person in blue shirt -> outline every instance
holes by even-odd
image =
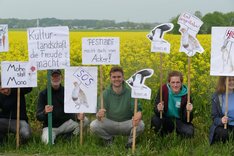
[[[224,142],[228,140],[231,135],[233,140],[234,124],[234,104],[233,106],[234,98],[234,78],[233,76],[229,77],[228,82],[228,105],[227,116],[225,116],[226,106],[226,81],[227,77],[222,75],[219,79],[216,91],[212,96],[212,110],[211,114],[213,122],[210,129],[209,141],[211,145],[212,144],[218,141],[220,141]],[[227,124],[227,129],[223,129],[225,124]]]

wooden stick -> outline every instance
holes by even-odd
[[[19,137],[20,123],[20,88],[18,88],[17,91],[17,114],[16,129],[16,148],[18,149],[19,148],[19,144],[20,138]]]
[[[163,74],[162,69],[162,53],[160,53],[160,103],[162,103],[162,76],[163,78],[162,72]],[[160,111],[160,119],[162,119],[162,115],[163,111],[161,109]]]
[[[228,88],[229,78],[227,75],[226,80],[226,95],[225,108],[225,117],[227,117],[228,109]],[[224,129],[227,129],[227,123],[224,124]]]
[[[135,151],[136,137],[136,128],[137,128],[134,124],[133,131],[133,136],[132,149],[132,150],[133,155]],[[137,98],[135,98],[134,103],[134,118],[137,112]]]
[[[190,104],[190,68],[191,60],[189,56],[188,58],[188,88],[187,101],[187,105]],[[190,111],[187,110],[187,122],[191,121],[190,120]]]
[[[103,98],[103,77],[102,64],[100,67],[100,96],[101,100],[100,98],[101,102],[100,100],[101,104],[101,109],[104,109]]]
[[[80,120],[80,145],[84,144],[83,143],[83,120],[84,119]]]

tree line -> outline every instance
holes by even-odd
[[[230,12],[225,14],[225,13],[218,12],[208,13],[205,15],[203,17],[200,11],[197,11],[193,14],[197,17],[200,18],[203,22],[203,24],[200,29],[199,34],[210,34],[211,32],[211,27],[214,26],[223,26],[227,27],[230,26],[234,26],[234,12]],[[180,26],[177,23],[179,16],[179,15],[173,18],[172,18],[170,22],[174,24],[174,29],[170,32],[174,34],[179,34],[180,32],[178,31]]]
[[[9,29],[25,29],[31,27],[42,26],[40,27],[55,26],[68,26],[72,30],[80,29],[89,30],[97,30],[101,29],[101,30],[105,29],[116,30],[150,30],[154,28],[156,26],[162,23],[137,23],[128,21],[124,22],[120,22],[118,23],[113,20],[97,20],[65,19],[48,18],[36,19],[19,19],[15,18],[3,19],[0,18],[0,24],[8,24]],[[199,33],[202,34],[210,34],[211,32],[211,27],[214,26],[234,26],[234,12],[224,13],[218,12],[208,13],[205,15],[203,17],[200,11],[195,11],[194,15],[201,19],[204,22],[201,28]],[[177,23],[179,15],[175,16],[177,17],[172,17],[170,21],[167,21],[174,24],[174,29],[169,33],[178,34],[179,34],[179,27],[180,27]]]

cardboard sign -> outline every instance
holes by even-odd
[[[151,77],[153,75],[154,71],[153,69],[143,69],[137,72],[133,75],[127,80],[126,81],[127,84],[132,88],[131,97],[134,98],[146,99],[150,99],[151,95],[151,89],[147,86],[143,83],[145,83],[145,79]]]
[[[97,67],[71,67],[65,69],[65,101],[64,99],[65,104],[65,108],[64,108],[66,113],[96,113],[97,105]]]
[[[9,51],[9,47],[8,34],[8,25],[3,24],[5,25],[0,25],[0,52],[4,52]]]
[[[212,31],[211,54],[211,58],[210,75],[223,76],[234,76],[234,27],[212,27]]]
[[[172,23],[165,23],[160,25],[159,25],[154,28],[148,35],[147,33],[147,37],[151,42],[151,52],[161,52],[170,53],[170,43],[166,41],[163,37],[165,33],[172,30],[174,26]]]
[[[82,38],[82,64],[87,64],[98,65],[109,64],[107,65],[114,64],[120,64],[120,59],[119,44],[119,38],[115,37],[96,37],[94,38]]]
[[[196,36],[199,31],[201,26],[203,23],[200,19],[193,15],[188,13],[182,13],[179,17],[177,22],[180,26],[180,28],[179,30],[182,35],[181,36],[181,40],[179,52],[184,52],[189,56],[193,56],[197,53],[196,52],[202,53],[204,50],[197,39]]]
[[[28,41],[29,60],[33,62],[37,62],[37,66],[38,70],[57,69],[62,69],[66,67],[70,66],[70,54],[69,35],[69,31],[68,27],[63,26],[61,27],[49,27],[41,28],[43,27],[31,28],[27,29]]]
[[[15,88],[32,87],[36,87],[37,85],[37,70],[36,65],[34,65],[30,62],[9,62],[3,61],[5,62],[1,62],[1,87],[6,88]]]

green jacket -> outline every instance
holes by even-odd
[[[106,109],[106,118],[107,118],[114,121],[120,122],[132,119],[132,118],[134,114],[134,100],[135,99],[131,98],[131,90],[124,82],[123,84],[123,89],[120,94],[117,94],[113,91],[112,86],[113,85],[110,85],[104,90],[103,95],[104,108]],[[139,102],[138,103],[138,111],[141,111],[142,109],[142,108]],[[100,109],[100,100],[98,100],[98,106]]]

